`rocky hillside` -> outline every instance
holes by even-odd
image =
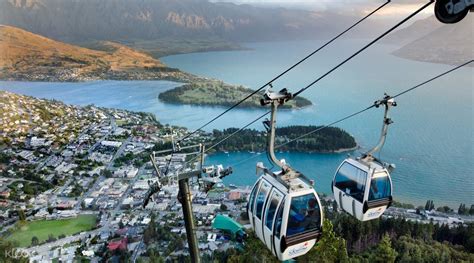
[[[105,79],[163,79],[187,81],[196,77],[189,74],[167,67],[158,60],[146,54],[117,43],[109,42],[102,42],[105,51],[93,50],[63,43],[10,26],[0,26],[0,79],[54,81],[75,81]]]
[[[456,24],[448,25],[444,25],[425,35],[407,44],[394,52],[393,54],[400,57],[421,61],[454,65],[458,65],[474,58],[474,15],[469,15],[463,20]],[[474,66],[471,62],[470,66]]]

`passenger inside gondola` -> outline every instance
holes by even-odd
[[[389,178],[388,176],[383,176],[381,177],[376,177],[371,180],[371,185],[369,195],[369,201],[372,200],[376,200],[380,199],[387,198],[391,195],[391,187],[390,183]]]
[[[318,203],[313,194],[306,195],[292,198],[290,209],[290,212],[288,220],[287,236],[296,235],[305,232],[319,229],[321,217]]]
[[[305,230],[311,230],[320,226],[320,217],[321,219],[320,211],[315,198],[313,198],[308,201],[308,209],[306,213],[306,215],[301,225],[301,226],[305,228]]]

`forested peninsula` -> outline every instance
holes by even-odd
[[[276,133],[276,151],[310,152],[325,153],[349,151],[357,148],[357,144],[354,138],[348,132],[336,127],[328,127],[304,137],[289,143],[288,142],[300,136],[309,133],[321,127],[319,126],[290,126],[286,127],[277,128]],[[237,136],[233,136],[220,144],[215,149],[218,151],[251,151],[260,152],[266,150],[267,144],[267,139],[266,132],[253,129],[244,129]],[[222,130],[213,130],[214,143],[218,142],[237,131],[237,128],[230,128]]]
[[[170,103],[181,104],[220,106],[225,106],[230,107],[254,91],[254,90],[241,86],[230,85],[221,81],[213,80],[207,80],[205,81],[196,81],[164,92],[159,94],[159,99],[164,102]],[[297,97],[280,107],[284,109],[294,109],[306,107],[312,105],[312,102],[302,97]],[[259,92],[254,95],[239,105],[240,108],[261,107],[260,103],[263,93]]]

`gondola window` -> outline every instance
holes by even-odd
[[[389,178],[384,172],[383,176],[376,177],[378,176],[376,174],[373,179],[372,177],[371,184],[369,194],[369,201],[381,199],[389,197],[391,194],[391,190]]]
[[[300,196],[292,198],[291,203],[289,216],[288,221],[287,236],[297,235],[298,234],[309,231],[316,230],[320,227],[320,209],[317,201],[314,194],[308,194],[306,195]]]
[[[270,185],[268,183],[264,182],[262,182],[259,193],[258,192],[256,203],[256,216],[260,219],[262,218],[262,214],[263,208]]]
[[[284,199],[281,203],[280,207],[278,209],[277,215],[276,215],[274,236],[279,237],[281,232],[282,223],[283,211],[285,205],[285,201]]]
[[[252,191],[251,195],[250,195],[248,204],[251,212],[253,213],[254,212],[254,208],[253,203],[254,205],[254,200],[256,193],[258,189],[258,185],[256,185]]]
[[[335,182],[335,186],[340,189],[346,194],[361,202],[364,198],[365,186],[367,178],[367,173],[364,171],[358,168],[353,165],[346,162],[341,167],[338,171],[336,175]]]
[[[281,196],[276,192],[275,191],[272,195],[271,201],[268,209],[267,210],[265,218],[265,224],[267,227],[267,228],[271,230],[272,229],[273,221],[277,208],[279,201],[281,198]]]

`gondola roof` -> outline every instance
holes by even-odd
[[[282,174],[282,171],[271,174],[266,172],[265,173],[266,176],[264,178],[269,181],[272,185],[276,186],[280,185],[279,190],[286,192],[291,193],[308,190],[312,190],[313,188],[311,181],[301,173],[292,169],[291,169]]]

